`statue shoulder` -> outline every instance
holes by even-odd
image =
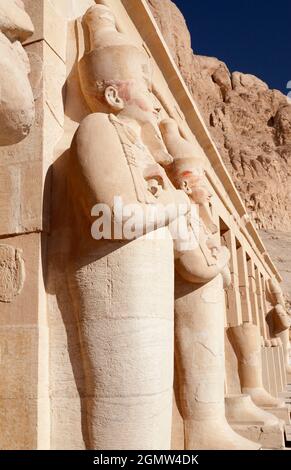
[[[80,124],[78,129],[76,133],[76,141],[82,141],[82,144],[95,142],[98,138],[99,141],[106,141],[109,146],[111,144],[111,140],[108,139],[108,137],[112,138],[116,133],[114,127],[110,121],[108,114],[102,113],[93,113],[84,118]]]
[[[89,115],[82,121],[77,130],[73,139],[70,151],[70,163],[68,166],[68,179],[74,191],[78,190],[78,195],[82,194],[83,199],[93,206],[96,201],[100,201],[111,206],[113,199],[116,194],[130,197],[130,200],[135,200],[135,193],[131,175],[120,139],[112,120],[114,119],[107,114],[99,113],[95,113]]]
[[[89,167],[98,163],[99,167],[107,168],[114,160],[123,155],[123,150],[118,135],[114,126],[110,121],[108,114],[102,113],[95,113],[89,115],[82,121],[77,130],[71,146],[71,151],[72,157],[78,165]]]
[[[104,125],[111,124],[110,122],[109,115],[106,113],[91,113],[82,120],[78,129],[89,128],[92,126],[99,125]]]

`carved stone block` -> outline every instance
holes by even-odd
[[[25,278],[25,271],[24,262],[21,255],[21,250],[5,244],[1,244],[0,247],[0,302],[11,302],[22,290]]]

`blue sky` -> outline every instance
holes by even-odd
[[[214,56],[225,62],[231,71],[239,71],[256,75],[268,84],[270,88],[277,88],[287,95],[287,83],[291,78],[291,0],[264,1],[260,0],[241,0],[237,1],[223,0],[218,1],[212,0],[172,0],[182,12],[185,18],[191,34],[193,51],[198,54]]]

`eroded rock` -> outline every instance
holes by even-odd
[[[182,14],[171,0],[148,0],[149,5],[164,37],[188,87],[198,105],[211,134],[246,205],[258,227],[271,229],[290,230],[291,224],[291,213],[288,197],[288,186],[290,186],[291,168],[291,106],[281,92],[269,89],[266,83],[251,74],[244,74],[236,71],[231,73],[224,63],[215,58],[200,56],[192,52],[189,32]],[[195,47],[195,34],[193,39]]]

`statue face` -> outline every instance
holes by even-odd
[[[206,186],[202,184],[198,185],[197,187],[197,185],[192,188],[192,193],[190,197],[196,203],[202,205],[210,202],[211,196],[212,196],[210,192]]]
[[[184,177],[182,184],[182,189],[187,193],[191,200],[197,204],[202,205],[209,203],[212,196],[212,194],[206,185],[205,180],[203,176],[188,175]]]
[[[142,125],[149,123],[156,125],[159,117],[160,107],[151,90],[151,83],[146,77],[142,77],[140,80],[136,79],[132,79],[108,86],[105,91],[105,99],[110,106],[121,115],[137,121]]]
[[[157,104],[151,91],[151,89],[147,82],[139,83],[136,79],[132,84],[130,88],[129,99],[125,106],[124,112],[130,115],[135,118],[142,123],[151,122],[156,123],[159,116],[160,108]]]

